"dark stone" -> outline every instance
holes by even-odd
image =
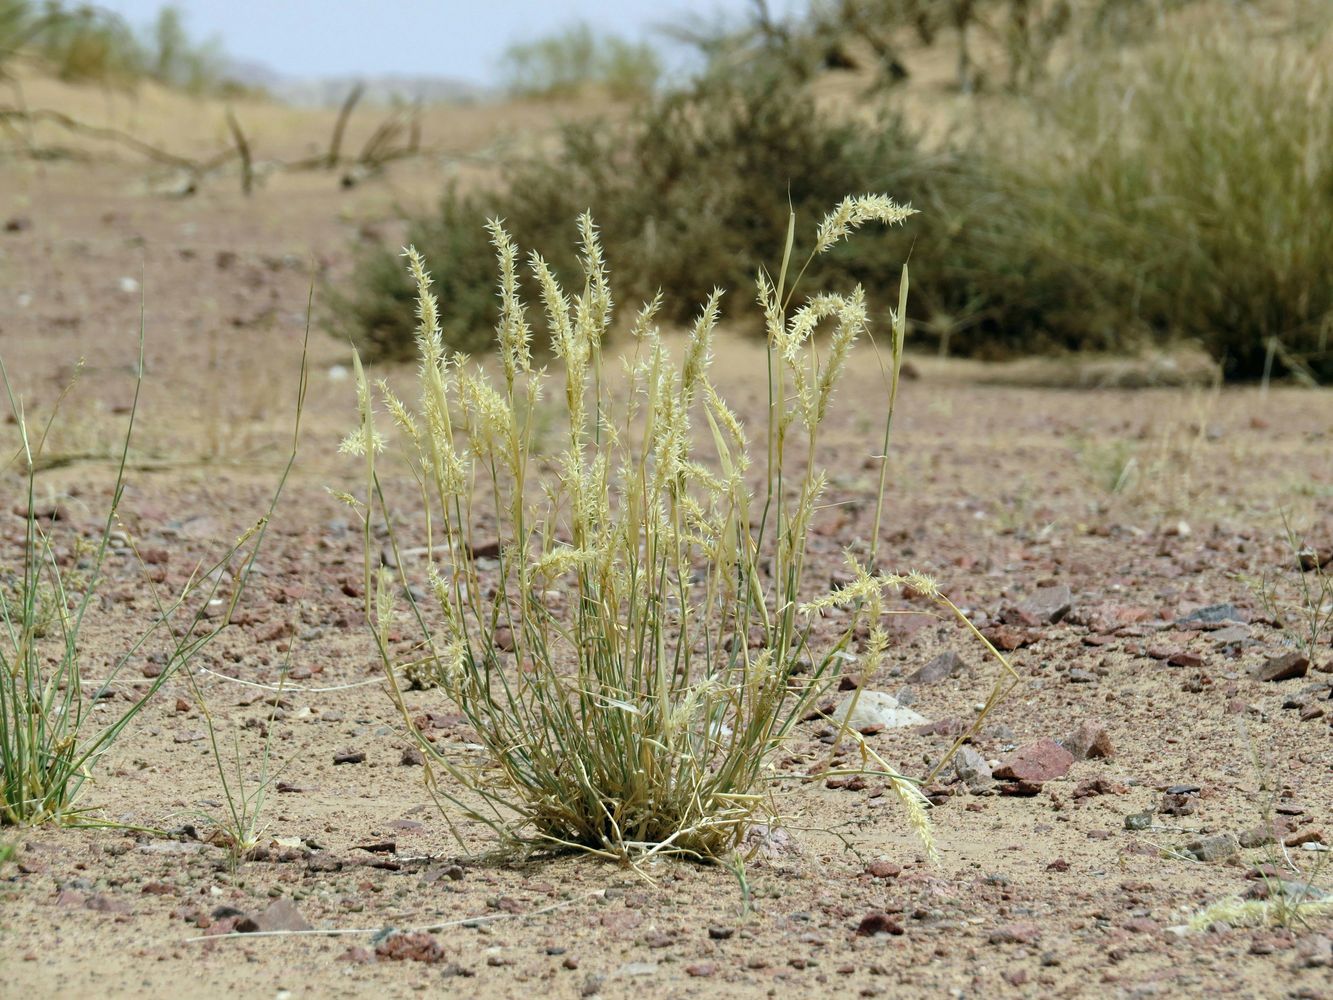
[[[917,670],[906,679],[909,684],[929,685],[938,683],[952,676],[956,676],[965,669],[965,664],[959,655],[952,649],[937,656]]]
[[[1308,671],[1310,663],[1308,658],[1300,652],[1294,651],[1283,655],[1271,658],[1253,672],[1253,677],[1259,681],[1276,682],[1304,677]]]

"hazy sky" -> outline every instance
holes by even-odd
[[[483,84],[495,82],[497,59],[508,44],[548,34],[579,20],[634,39],[650,37],[652,27],[695,15],[737,18],[750,7],[749,0],[498,0],[232,0],[175,0],[192,38],[218,37],[229,55],[244,60],[257,60],[289,76],[401,73],[456,77]],[[163,0],[100,0],[100,6],[116,11],[138,26],[148,23],[163,5]],[[771,0],[770,7],[778,12],[804,6],[797,0]]]

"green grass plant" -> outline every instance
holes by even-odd
[[[214,828],[209,840],[225,849],[233,870],[250,857],[260,843],[264,833],[264,811],[269,797],[280,775],[290,761],[273,766],[272,745],[288,671],[284,666],[282,678],[273,693],[265,700],[271,709],[263,726],[263,742],[257,772],[251,777],[252,770],[242,745],[240,731],[235,732],[229,749],[224,749],[215,721],[194,672],[187,668],[185,672],[208,733],[210,747],[225,802],[225,812],[202,814],[202,818]]]
[[[170,678],[213,640],[229,620],[246,587],[267,528],[295,458],[295,446],[265,514],[212,565],[201,565],[177,594],[165,597],[154,587],[155,617],[114,655],[94,685],[84,679],[85,627],[90,610],[99,605],[113,535],[121,533],[120,512],[143,375],[143,338],[141,332],[134,397],[119,453],[111,496],[100,532],[76,575],[65,569],[56,535],[59,521],[46,528],[38,514],[37,483],[43,448],[59,407],[40,429],[32,429],[1,358],[0,370],[18,439],[14,458],[24,482],[25,532],[17,564],[15,589],[0,588],[0,825],[34,825],[46,822],[90,822],[90,811],[79,804],[98,763]],[[161,640],[167,648],[162,670],[127,702],[114,697],[129,665],[145,656],[151,644]],[[303,359],[296,424],[298,436],[307,378]],[[227,605],[221,617],[210,613],[217,601]]]
[[[709,371],[723,293],[715,288],[697,314],[682,356],[675,357],[656,327],[662,298],[653,298],[634,316],[626,355],[614,363],[603,357],[603,340],[613,321],[613,299],[599,234],[586,213],[579,222],[577,291],[567,292],[546,260],[534,252],[527,263],[539,291],[559,372],[534,365],[528,307],[520,289],[521,253],[500,221],[489,224],[500,270],[499,373],[446,351],[426,265],[415,249],[407,252],[418,295],[419,399],[410,407],[382,383],[380,396],[402,441],[426,514],[422,573],[411,570],[376,455],[383,446],[372,389],[358,359],[356,366],[361,422],[344,447],[365,461],[366,493],[345,497],[364,517],[366,611],[395,699],[410,724],[391,635],[406,627],[419,634],[419,650],[408,659],[415,675],[429,674],[476,731],[475,745],[440,749],[425,741],[433,788],[452,808],[490,828],[504,843],[532,850],[576,849],[631,863],[666,854],[712,859],[729,857],[753,823],[771,813],[772,756],[831,682],[864,628],[858,669],[872,675],[890,642],[881,617],[885,592],[905,589],[965,620],[930,579],[876,572],[876,545],[863,560],[850,559],[854,581],[830,594],[813,585],[805,551],[827,480],[820,463],[820,431],[854,345],[869,333],[869,311],[861,289],[794,298],[800,276],[865,223],[900,224],[913,212],[881,195],[845,199],[818,227],[810,257],[798,270],[793,259],[795,216],[789,216],[781,268],[758,277],[758,298],[767,331],[769,403],[758,443],[720,395]],[[897,772],[853,733],[865,770],[885,780],[906,809],[910,824],[930,847],[926,802],[917,782]],[[531,422],[519,419],[547,394],[564,404],[563,443],[555,453],[534,453]],[[893,329],[883,448],[887,451],[906,322],[907,274],[903,271]],[[485,559],[477,527],[485,517],[497,518],[499,558]],[[434,594],[431,610],[411,595],[419,585]],[[394,553],[391,570],[381,558],[381,532]]]
[[[1286,547],[1287,564],[1282,571],[1267,573],[1252,583],[1252,588],[1267,617],[1286,633],[1294,645],[1309,659],[1314,659],[1333,633],[1333,573],[1324,561],[1326,554],[1302,543],[1301,534],[1292,527],[1288,514],[1285,510],[1282,515],[1283,541]]]

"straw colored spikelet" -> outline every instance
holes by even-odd
[[[890,776],[890,784],[906,811],[909,823],[932,861],[938,861],[938,854],[926,808],[929,803],[924,794],[915,784],[897,776]]]
[[[580,301],[579,322],[585,336],[592,342],[599,343],[610,322],[612,304],[605,263],[599,237],[590,212],[586,212],[578,219],[582,262],[588,289]]]
[[[486,223],[496,252],[500,275],[499,287],[500,313],[497,329],[497,339],[507,381],[512,384],[517,374],[529,372],[531,363],[530,343],[531,332],[526,320],[525,307],[519,294],[517,272],[518,250],[499,218]]]
[[[823,253],[866,223],[875,221],[888,225],[900,224],[917,212],[908,205],[900,205],[885,195],[848,196],[819,224],[816,237],[815,254]]]
[[[830,342],[828,357],[818,376],[815,395],[814,423],[819,424],[823,420],[832,391],[843,371],[850,348],[866,329],[867,315],[863,288],[857,286],[852,295],[844,297],[837,313],[838,325]]]
[[[1187,923],[1192,930],[1205,930],[1214,923],[1223,922],[1233,926],[1256,927],[1289,926],[1296,921],[1325,916],[1333,916],[1333,898],[1319,899],[1314,898],[1294,899],[1244,900],[1233,897],[1210,905],[1192,916]]]
[[[568,364],[579,353],[570,316],[570,304],[553,272],[543,257],[534,250],[529,256],[529,266],[537,280],[551,332],[551,345],[553,353]]]
[[[339,450],[345,454],[368,457],[383,450],[384,440],[375,427],[373,412],[373,402],[369,385],[358,354],[354,354],[353,359],[359,421],[357,429],[351,432],[342,440]]]
[[[438,303],[431,289],[432,280],[421,256],[414,246],[409,246],[402,251],[409,263],[409,271],[417,291],[416,309],[418,320],[417,341],[424,368],[440,364],[444,352],[438,312]]]
[[[714,288],[693,327],[682,370],[682,390],[688,405],[698,383],[705,377],[711,361],[712,336],[719,318],[720,302],[723,292],[720,288]]]
[[[596,554],[586,549],[560,545],[542,554],[534,563],[532,569],[533,575],[550,579],[555,579],[579,568],[596,559]]]

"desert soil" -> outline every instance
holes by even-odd
[[[357,465],[335,449],[355,420],[349,348],[318,329],[322,290],[348,273],[357,239],[399,239],[394,204],[422,204],[440,184],[440,169],[418,164],[345,192],[332,174],[277,177],[247,200],[221,180],[185,200],[153,194],[140,165],[98,161],[0,162],[0,336],[0,353],[30,412],[45,415],[83,358],[83,369],[46,447],[62,462],[39,477],[39,504],[64,550],[99,531],[132,390],[141,300],[146,332],[145,385],[121,520],[147,563],[114,552],[82,665],[96,680],[152,615],[154,586],[167,593],[218,556],[263,513],[289,447],[308,291],[316,293],[310,388],[297,465],[235,620],[199,658],[201,688],[225,748],[240,742],[248,780],[258,775],[270,686],[290,666],[271,745],[281,773],[265,808],[265,850],[233,872],[206,834],[224,804],[199,705],[182,677],[173,678],[103,760],[83,804],[122,828],[0,830],[18,855],[0,870],[0,960],[6,996],[529,996],[994,996],[1333,996],[1328,920],[1284,929],[1179,929],[1206,903],[1267,890],[1256,870],[1291,858],[1325,891],[1333,881],[1322,847],[1333,844],[1333,654],[1326,634],[1301,677],[1267,682],[1255,672],[1294,647],[1250,585],[1268,575],[1289,589],[1296,577],[1279,512],[1326,548],[1333,525],[1333,396],[1310,389],[1057,390],[983,384],[978,367],[921,358],[899,404],[884,547],[898,568],[923,569],[1006,646],[1023,680],[971,744],[986,762],[1038,757],[1024,780],[962,782],[952,767],[930,789],[939,861],[929,861],[882,784],[824,778],[826,720],[802,724],[773,790],[786,827],[760,838],[747,870],[750,909],[731,870],[672,860],[634,871],[589,858],[496,859],[484,830],[464,824],[461,848],[433,803],[382,681],[362,619],[360,539],[354,519],[327,491],[359,487]],[[867,737],[880,754],[909,774],[923,774],[983,701],[997,673],[974,638],[917,604],[902,602],[886,667],[857,683],[899,696],[927,721]],[[834,408],[832,500],[811,543],[820,581],[840,572],[842,547],[870,532],[878,432],[874,364],[863,364]],[[762,357],[753,343],[724,347],[725,387],[744,412],[760,417]],[[411,692],[408,703],[443,746],[467,737],[438,693]],[[5,472],[0,532],[7,561],[18,551],[24,502],[13,466]],[[156,668],[151,646],[128,663],[114,697],[130,700]],[[329,933],[264,937],[239,932],[240,927],[309,926]],[[914,673],[951,650],[960,662],[915,680]],[[1065,741],[1093,756],[1072,760],[1043,740]],[[1219,621],[1185,620],[1217,604]]]

